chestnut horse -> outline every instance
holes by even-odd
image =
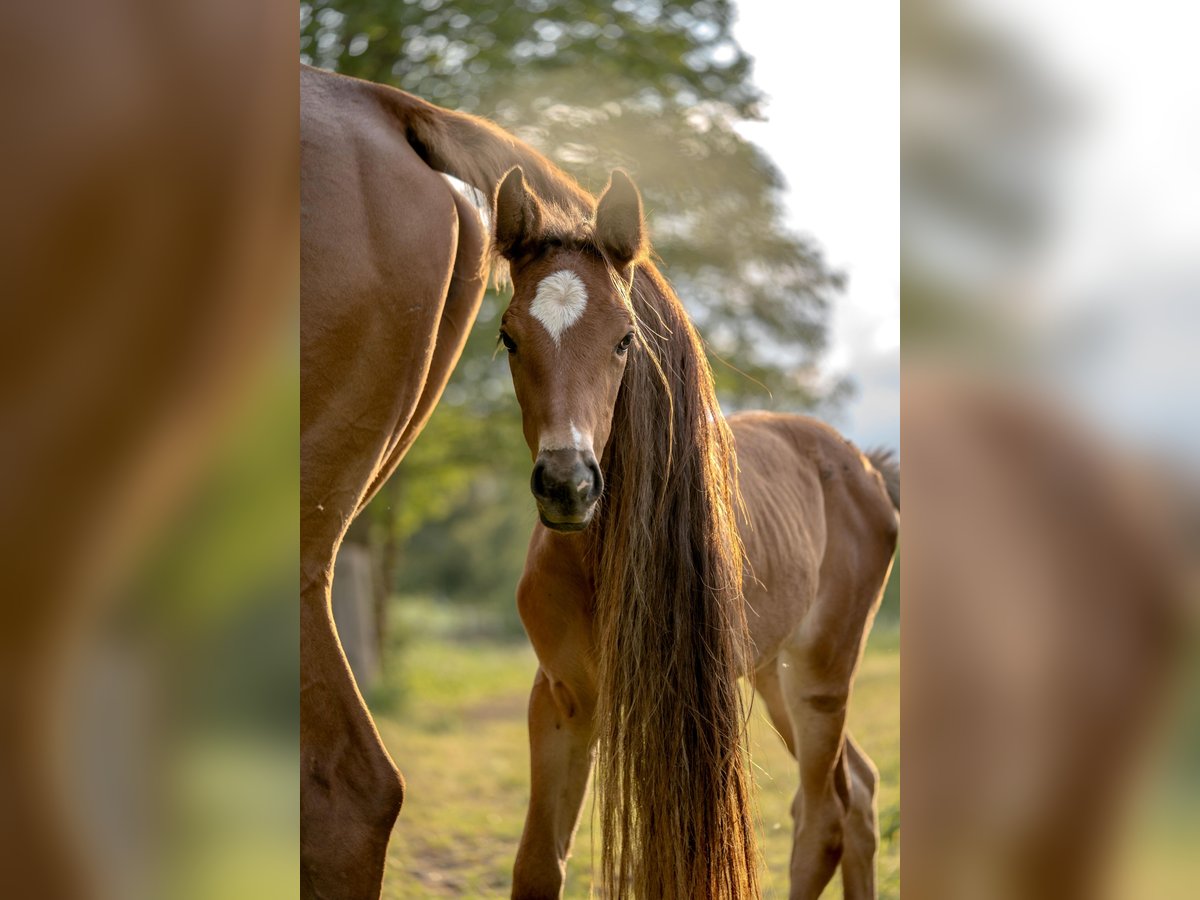
[[[530,697],[531,800],[514,870],[514,897],[559,897],[586,787],[596,768],[601,832],[600,877],[606,897],[739,898],[757,895],[757,866],[738,677],[748,674],[800,769],[790,874],[792,898],[817,898],[841,863],[846,898],[873,898],[877,836],[874,765],[846,732],[845,713],[853,679],[898,540],[899,471],[888,454],[862,455],[829,427],[803,416],[752,413],[722,418],[701,344],[679,301],[648,258],[640,195],[626,174],[615,171],[592,219],[567,219],[545,205],[517,169],[501,183],[496,203],[496,249],[510,261],[514,292],[501,329],[534,465],[531,482],[539,512],[518,594],[518,608],[540,662]]]
[[[368,898],[379,896],[388,838],[403,797],[403,781],[383,746],[351,674],[331,619],[330,592],[334,558],[347,527],[393,471],[428,419],[458,358],[481,301],[487,273],[486,243],[476,211],[438,172],[453,174],[491,199],[503,174],[519,163],[543,195],[574,215],[590,215],[593,199],[536,152],[483,120],[444,110],[397,90],[302,66],[301,73],[301,706],[301,883],[304,897]]]

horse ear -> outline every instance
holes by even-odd
[[[514,167],[506,175],[498,187],[495,203],[495,243],[498,250],[505,258],[512,260],[524,254],[538,238],[542,219],[540,202],[534,194],[526,188],[521,167]]]
[[[596,240],[600,248],[613,263],[623,268],[643,257],[647,251],[642,201],[639,191],[627,173],[621,169],[615,169],[598,203],[595,227]]]

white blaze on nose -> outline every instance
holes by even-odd
[[[530,306],[530,312],[546,329],[558,346],[564,332],[581,317],[587,305],[587,290],[581,279],[573,271],[561,270],[545,277],[539,284],[534,298]]]
[[[542,434],[539,444],[539,452],[563,449],[587,450],[591,448],[591,435],[583,433],[574,423],[570,422],[565,432],[553,431]]]

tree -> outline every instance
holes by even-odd
[[[301,53],[305,62],[402,88],[442,105],[486,116],[534,145],[596,193],[616,165],[630,170],[643,192],[653,244],[660,262],[708,343],[726,409],[751,407],[806,409],[837,403],[849,389],[846,382],[827,383],[817,375],[829,307],[843,282],[812,241],[788,232],[782,224],[781,176],[764,154],[737,134],[736,123],[760,117],[761,95],[751,82],[751,61],[732,39],[733,6],[726,0],[683,2],[568,0],[524,0],[502,5],[476,0],[315,0],[301,4]],[[478,504],[481,489],[512,510],[490,535],[471,534],[470,541],[493,541],[511,555],[515,517],[522,547],[527,533],[527,466],[506,365],[491,356],[504,299],[489,292],[468,346],[431,425],[401,468],[400,511],[374,511],[385,529],[398,519],[404,531],[443,529],[430,546],[452,546],[454,530],[482,527],[460,504]],[[486,448],[464,423],[483,418],[489,422]],[[464,584],[463,593],[488,593],[498,581],[490,571],[487,584]],[[505,571],[504,598],[510,599],[516,575]],[[462,564],[453,575],[471,580]],[[415,571],[435,560],[425,554]],[[403,578],[413,577],[412,559]],[[509,455],[499,463],[499,446]]]

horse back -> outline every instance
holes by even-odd
[[[745,587],[748,621],[760,661],[772,656],[772,650],[801,628],[822,627],[829,616],[852,620],[844,604],[873,605],[876,589],[860,588],[859,582],[876,582],[887,569],[895,547],[899,523],[882,477],[867,457],[830,426],[803,415],[753,412],[734,415],[728,420],[735,440],[744,510],[740,528],[749,566]]]

